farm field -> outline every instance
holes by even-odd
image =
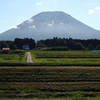
[[[27,55],[27,53],[25,51],[21,50],[12,50],[8,53],[4,53],[0,52],[0,66],[11,65],[11,66],[14,65],[19,64],[17,63],[21,64],[26,63]]]
[[[19,66],[23,64],[23,65],[30,66],[28,65],[33,66],[100,66],[100,53],[98,52],[82,51],[37,51],[33,50],[35,51],[30,51],[32,56],[32,60],[35,62],[30,64],[27,64],[26,60],[27,58],[27,52],[23,51],[19,51],[21,50],[18,51],[14,51],[8,54],[0,54],[0,63],[1,67],[3,64],[3,66],[10,65],[10,64],[16,66],[17,63],[17,67],[19,64]]]
[[[32,65],[40,65],[40,66],[42,65],[47,66],[45,65],[50,66],[100,66],[100,52],[95,52],[85,51],[87,52],[81,51],[32,51],[31,53],[33,57],[34,64]]]
[[[3,63],[1,62],[6,63],[14,63],[25,62],[26,58],[25,59],[26,56],[25,51],[21,50],[14,50],[16,51],[13,50],[8,53],[1,53],[0,51],[0,63]]]
[[[35,51],[30,51],[38,58],[92,58],[90,57],[95,58],[99,58],[100,56],[100,52],[96,52],[84,51],[41,51],[33,50]]]
[[[42,99],[38,98],[40,99],[36,98],[32,99],[34,98],[31,99],[27,99],[21,98],[23,99],[16,98],[18,99],[14,99],[4,98],[6,99],[2,98],[0,100],[99,100],[100,98],[100,97],[93,97],[95,98],[91,97],[93,98],[87,97],[74,97],[72,98],[54,98]]]
[[[0,54],[0,59],[7,56],[7,59],[16,57],[15,58],[18,60],[15,62],[10,62],[13,63],[20,62],[26,64],[25,66],[14,65],[14,67],[12,64],[8,66],[0,66],[0,97],[5,97],[3,98],[12,97],[19,97],[24,98],[22,97],[39,98],[37,97],[44,98],[50,98],[48,97],[57,98],[62,97],[62,99],[61,100],[66,97],[66,99],[63,100],[74,100],[71,98],[67,98],[68,97],[72,97],[76,95],[78,93],[87,97],[95,97],[95,99],[93,100],[98,100],[96,96],[100,96],[100,53],[98,52],[94,52],[84,51],[86,52],[80,51],[30,51],[33,59],[33,63],[31,64],[26,62],[27,54],[25,51],[24,54]],[[19,60],[19,56],[20,58],[22,60]]]

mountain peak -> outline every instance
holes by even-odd
[[[16,38],[32,38],[36,40],[51,38],[56,37],[61,38],[65,37],[63,38],[67,38],[71,37],[69,38],[84,39],[91,39],[95,38],[100,39],[100,31],[95,30],[92,28],[86,25],[72,17],[68,14],[65,13],[61,11],[55,11],[53,12],[42,12],[38,14],[27,20],[21,24],[19,25],[15,28],[9,30],[1,34],[0,35],[0,40],[14,40]]]
[[[45,12],[42,12],[36,15],[36,16],[41,15],[45,15],[43,14],[48,15],[69,15],[69,16],[71,15],[64,13],[66,12],[60,11],[49,11]]]
[[[70,15],[65,13],[61,11],[55,11],[53,12],[50,11],[46,12],[42,12],[36,15],[31,18],[32,20],[33,18],[35,24],[35,22],[39,22],[39,25],[41,22],[42,26],[46,21],[47,22],[54,21],[56,24],[61,23],[67,22],[68,23],[72,23],[70,21],[74,19],[70,16]],[[43,24],[42,24],[42,23],[43,23]]]
[[[54,17],[52,18],[62,16],[64,17],[65,15],[66,17],[69,16],[71,16],[67,14],[62,11],[52,11],[54,12],[49,11],[47,12],[42,12],[32,17],[34,20],[34,18],[39,16],[40,17],[50,17],[48,18],[52,17],[50,18]]]

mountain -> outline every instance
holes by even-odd
[[[80,39],[92,39],[97,38],[95,39],[100,39],[100,31],[94,29],[86,25],[79,21],[67,14],[63,12],[57,11],[53,12],[44,12],[40,13],[25,21],[19,25],[1,34],[0,35],[0,40],[14,40],[16,38],[32,38],[36,40],[46,39],[55,37],[62,38],[67,38],[71,37],[69,38]]]

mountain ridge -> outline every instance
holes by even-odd
[[[89,26],[88,26],[74,18],[72,16],[61,11],[57,11],[53,12],[42,12],[36,15],[25,21],[19,25],[16,26],[16,27],[4,32],[1,34],[0,35],[0,40],[14,40],[16,38],[32,38],[36,40],[38,40],[50,38],[56,37],[61,38],[67,38],[71,37],[69,38],[82,39],[92,39],[97,38],[95,39],[100,39],[100,31],[94,29]]]

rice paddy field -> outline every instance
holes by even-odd
[[[72,98],[53,98],[41,99],[36,98],[32,99],[34,98],[30,99],[23,99],[25,98],[21,99],[19,98],[17,99],[9,99],[7,98],[3,99],[5,98],[1,99],[0,100],[100,100],[100,98],[98,97],[93,98],[87,97],[74,97]]]
[[[8,53],[1,53],[0,51],[0,63],[21,63],[26,62],[26,58],[27,56],[25,52],[26,51],[20,50],[14,50],[16,51],[13,50]]]
[[[60,65],[65,66],[100,66],[100,52],[96,52],[84,51],[33,51],[31,52],[33,56],[34,65],[46,65],[50,66],[48,65],[54,66],[52,65],[57,66],[62,66]]]
[[[0,54],[0,96],[1,100],[11,100],[12,97],[15,100],[22,100],[25,98],[29,100],[38,100],[36,99],[45,100],[94,100],[99,100],[100,92],[100,52],[80,51],[30,51],[32,56],[33,62],[32,64],[26,62],[27,57],[27,53],[26,51],[22,53],[15,53],[4,54]],[[82,96],[76,96],[77,94]],[[76,99],[80,97],[82,99]],[[5,65],[2,63],[6,63]],[[8,65],[9,62],[9,67]],[[23,65],[20,64],[22,63]]]

